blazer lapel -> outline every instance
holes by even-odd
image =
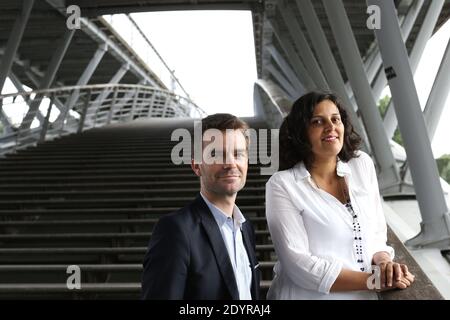
[[[250,265],[252,273],[251,291],[253,299],[258,299],[259,297],[259,290],[258,285],[259,277],[258,277],[256,268],[257,268],[256,262],[256,258],[254,255],[254,248],[250,239],[250,236],[248,230],[248,222],[244,222],[242,226],[242,235],[244,244],[250,263]]]
[[[196,206],[196,210],[200,217],[203,226],[207,234],[214,252],[220,272],[233,300],[239,300],[239,294],[236,281],[228,252],[217,224],[213,216],[208,207],[199,194],[195,202]]]

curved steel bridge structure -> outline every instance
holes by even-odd
[[[267,128],[278,128],[284,116],[289,112],[292,102],[302,94],[314,89],[333,90],[341,97],[358,131],[363,136],[364,148],[373,158],[377,169],[381,193],[386,200],[411,198],[417,200],[420,219],[416,221],[419,234],[405,242],[409,248],[437,248],[448,258],[450,245],[449,187],[439,176],[430,145],[450,90],[450,48],[448,44],[425,107],[421,108],[413,80],[413,76],[428,40],[450,17],[450,0],[279,0],[199,0],[195,1],[129,0],[5,0],[0,3],[0,93],[8,77],[18,92],[0,95],[0,119],[3,129],[0,133],[0,155],[6,159],[19,157],[31,147],[43,145],[68,134],[87,134],[112,124],[133,124],[135,119],[162,118],[187,119],[198,119],[207,114],[190,99],[186,91],[176,92],[152,70],[102,16],[109,14],[172,10],[249,10],[252,15],[258,78],[254,86],[254,123]],[[66,23],[68,15],[66,10],[72,4],[81,9],[80,29],[69,29]],[[376,105],[385,86],[391,89],[392,99],[383,118]],[[22,121],[13,124],[7,112],[20,105],[24,111]],[[405,148],[400,148],[391,140],[397,127],[401,132]],[[26,91],[24,86],[30,87],[33,91]]]

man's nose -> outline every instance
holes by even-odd
[[[234,155],[232,154],[227,154],[227,155],[224,160],[224,167],[236,167],[236,159]]]

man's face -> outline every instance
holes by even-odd
[[[245,186],[248,164],[248,154],[246,140],[241,130],[227,130],[227,133],[221,131],[222,143],[216,144],[214,148],[211,148],[211,142],[206,139],[204,134],[203,151],[203,159],[201,165],[192,161],[192,168],[201,181],[201,187],[202,193],[207,193],[216,196],[233,196]]]

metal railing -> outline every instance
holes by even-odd
[[[106,15],[102,16],[102,23],[112,29],[130,46],[143,61],[146,65],[151,66],[152,70],[166,87],[176,93],[184,96],[190,99],[190,96],[175,75],[175,70],[169,66],[158,51],[155,46],[150,40],[148,33],[144,32],[139,25],[139,23],[129,14],[115,14],[111,15]]]
[[[26,108],[21,121],[10,128],[5,128],[0,135],[0,156],[34,144],[68,134],[79,132],[92,128],[99,127],[110,124],[127,122],[139,118],[152,118],[159,117],[164,118],[179,117],[202,118],[206,113],[192,101],[169,91],[143,85],[107,84],[97,84],[99,85],[76,86],[64,87],[42,90],[0,95],[0,106],[5,112],[10,111],[14,108],[36,105],[40,108]]]

